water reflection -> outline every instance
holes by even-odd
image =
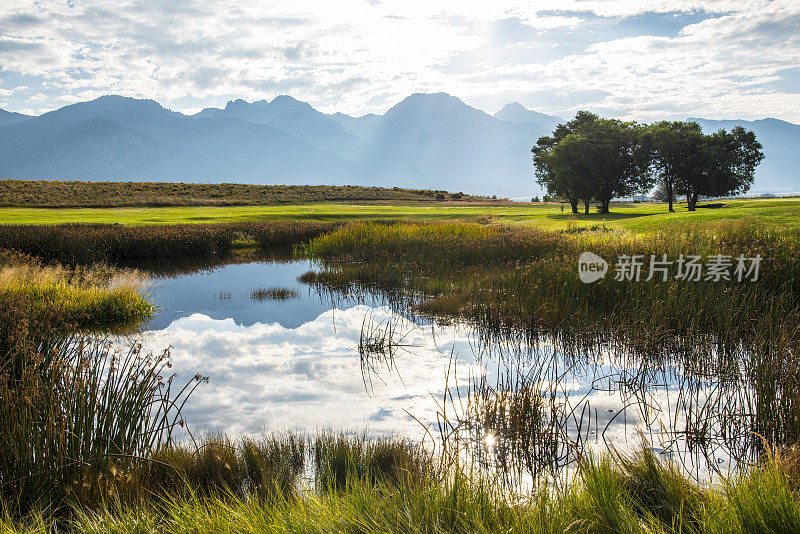
[[[344,310],[328,310],[311,320],[294,327],[275,322],[243,325],[231,318],[216,319],[203,314],[195,314],[176,320],[163,330],[147,333],[147,345],[155,347],[171,344],[174,369],[184,377],[199,373],[210,377],[210,382],[196,392],[185,415],[194,428],[250,433],[266,429],[312,430],[316,428],[364,428],[383,433],[418,433],[420,427],[409,414],[435,414],[435,403],[430,394],[440,390],[447,363],[439,349],[462,353],[469,343],[468,336],[454,328],[440,329],[434,337],[430,331],[410,324],[397,325],[406,329],[406,339],[414,350],[396,361],[396,372],[383,375],[366,389],[364,385],[358,346],[362,325],[367,315],[378,321],[393,319],[389,308],[376,309],[361,305]]]
[[[566,351],[555,340],[520,338],[492,339],[459,322],[437,323],[408,314],[405,300],[391,302],[381,292],[335,292],[297,282],[298,277],[315,266],[308,261],[235,263],[157,280],[151,296],[162,309],[142,338],[154,352],[171,345],[174,368],[179,381],[199,373],[211,379],[196,391],[184,414],[194,432],[256,433],[265,430],[366,429],[377,434],[403,434],[453,449],[457,455],[467,455],[515,480],[544,473],[552,475],[590,449],[638,447],[642,435],[653,448],[678,459],[690,475],[703,479],[751,457],[758,440],[751,432],[752,394],[734,374],[744,372],[735,366],[725,381],[716,373],[691,373],[677,360],[659,357],[649,361],[600,347],[589,351]],[[260,301],[249,296],[255,287],[278,287],[297,292],[297,298]]]
[[[311,261],[288,261],[284,262],[258,262],[209,267],[193,273],[155,279],[151,291],[151,298],[161,308],[149,326],[153,330],[164,329],[175,321],[198,313],[214,319],[232,319],[236,324],[246,326],[276,323],[288,328],[294,328],[314,320],[332,307],[320,298],[316,291],[297,281],[299,276],[314,266]],[[299,297],[281,300],[252,298],[253,289],[278,287],[296,291]],[[345,306],[353,305],[354,301],[345,302]]]

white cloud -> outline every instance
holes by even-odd
[[[420,440],[425,434],[420,421],[436,436],[437,413],[446,384],[451,388],[453,400],[445,404],[452,422],[464,416],[469,382],[485,376],[489,386],[499,387],[498,373],[508,378],[517,369],[530,377],[539,376],[541,390],[558,392],[557,402],[567,402],[580,413],[588,408],[582,432],[589,443],[601,448],[611,443],[619,450],[638,447],[637,430],[646,431],[653,446],[666,446],[659,440],[675,438],[661,433],[664,428],[681,428],[690,414],[677,393],[678,384],[632,392],[620,386],[625,376],[637,374],[629,365],[621,367],[611,359],[596,367],[552,362],[552,348],[545,345],[531,360],[508,353],[478,351],[476,338],[463,326],[418,326],[385,308],[372,308],[362,305],[343,310],[330,310],[292,329],[275,324],[239,325],[232,319],[214,319],[199,313],[175,320],[167,328],[142,334],[145,349],[157,353],[170,345],[176,384],[180,385],[198,373],[210,377],[209,383],[199,385],[183,412],[194,434],[220,430],[233,435],[256,434],[265,431],[367,430],[376,435],[403,435]],[[392,365],[374,360],[372,371],[365,373],[357,347],[365,322],[380,325],[391,323],[405,348],[398,348]],[[715,392],[703,390],[697,392],[699,407],[705,395]],[[566,421],[572,435],[577,431],[577,421]],[[625,416],[614,416],[626,406]],[[456,385],[462,397],[455,396]]]
[[[742,2],[738,0],[652,1],[483,2],[386,0],[370,4],[362,0],[327,2],[306,0],[244,3],[235,1],[166,3],[99,0],[95,2],[15,2],[5,2],[0,15],[0,78],[15,77],[45,97],[35,101],[29,91],[7,97],[13,105],[45,111],[67,101],[82,100],[109,93],[152,98],[180,111],[224,103],[229,98],[261,99],[289,93],[325,111],[381,112],[413,91],[446,91],[480,107],[494,109],[512,99],[546,112],[567,114],[587,105],[612,115],[645,117],[697,115],[752,118],[770,115],[800,121],[798,93],[780,89],[781,71],[799,66],[800,5],[791,0]],[[630,35],[630,29],[613,29],[598,34],[585,28],[591,17],[624,17],[677,11],[703,15],[675,35],[662,35],[657,32]],[[517,27],[499,30],[522,32],[513,43],[504,41],[495,22],[517,20]],[[754,92],[753,83],[765,84]]]
[[[383,434],[405,433],[417,437],[423,432],[420,426],[405,410],[427,423],[435,422],[436,404],[432,396],[443,393],[451,350],[462,360],[457,368],[461,381],[483,371],[471,362],[470,336],[457,327],[438,328],[436,339],[426,330],[394,314],[387,308],[373,309],[362,305],[345,310],[331,310],[295,328],[286,328],[278,324],[237,325],[232,319],[218,320],[199,314],[179,319],[163,330],[143,334],[145,344],[153,353],[172,345],[173,371],[179,374],[175,381],[182,382],[197,373],[210,377],[210,383],[201,385],[190,401],[186,416],[192,428],[240,433],[254,433],[264,429],[368,429]],[[357,348],[365,318],[370,318],[377,324],[392,321],[397,331],[405,335],[402,341],[406,348],[400,348],[392,368],[377,362],[375,373],[362,374],[361,360]]]

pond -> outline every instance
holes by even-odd
[[[356,295],[336,294],[297,281],[302,274],[321,267],[313,262],[291,260],[230,264],[154,276],[151,297],[160,310],[141,337],[145,348],[157,353],[170,346],[176,382],[185,382],[198,373],[210,379],[195,391],[183,412],[192,434],[219,432],[237,435],[276,431],[311,432],[321,430],[364,432],[380,436],[403,436],[433,445],[449,442],[486,464],[533,475],[569,465],[585,450],[635,450],[645,438],[649,447],[677,459],[691,475],[703,480],[726,471],[752,456],[753,442],[746,419],[734,419],[732,414],[745,414],[750,398],[745,388],[686,373],[670,362],[655,366],[599,349],[591,354],[566,354],[546,339],[533,343],[525,338],[488,341],[475,327],[457,322],[416,317],[378,291]]]

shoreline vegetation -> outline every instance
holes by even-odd
[[[19,307],[15,312],[23,314],[17,320],[22,320],[24,316],[51,316],[62,328],[80,330],[92,333],[104,333],[134,331],[148,322],[155,314],[155,307],[147,298],[147,277],[139,271],[102,265],[63,267],[57,264],[44,264],[40,259],[4,249],[0,251],[0,299],[5,312]],[[12,328],[15,317],[4,317],[6,323],[5,328]]]
[[[93,507],[69,507],[65,510],[35,509],[23,518],[14,518],[7,510],[0,524],[5,533],[88,532],[266,532],[436,532],[471,533],[475,532],[710,533],[796,532],[800,527],[800,504],[797,495],[797,455],[771,455],[747,474],[732,479],[717,488],[701,488],[684,478],[675,467],[646,451],[630,457],[585,457],[574,475],[563,486],[540,487],[523,498],[510,495],[490,478],[442,464],[400,439],[368,440],[360,436],[323,433],[305,438],[292,435],[275,435],[235,442],[222,438],[209,438],[196,449],[174,448],[163,450],[158,457],[166,463],[142,464],[125,483],[114,480],[103,488],[107,491],[116,484],[132,486],[126,499],[112,493]],[[301,483],[304,461],[313,466],[306,483]]]
[[[0,250],[12,250],[37,257],[44,261],[56,261],[67,265],[117,262],[136,259],[200,256],[225,256],[237,250],[256,249],[266,252],[283,249],[290,250],[294,244],[305,242],[312,238],[337,227],[338,223],[283,221],[182,225],[134,226],[95,224],[39,225],[0,225]]]
[[[630,372],[633,390],[652,372],[663,368],[698,375],[720,385],[715,400],[688,419],[686,432],[698,440],[708,441],[711,427],[726,428],[726,440],[746,450],[763,451],[761,438],[776,446],[793,446],[800,438],[800,396],[797,389],[800,382],[800,270],[795,260],[800,254],[800,233],[753,221],[735,221],[707,225],[704,229],[636,235],[600,230],[593,232],[557,232],[527,228],[490,228],[452,223],[428,224],[353,224],[323,235],[298,248],[299,254],[324,260],[320,269],[304,274],[300,280],[330,291],[355,296],[375,294],[387,295],[396,312],[462,321],[473,326],[486,345],[518,339],[534,347],[547,342],[570,361],[584,362],[589,354],[598,354],[624,368],[642,369],[642,373]],[[586,285],[577,278],[577,257],[588,250],[613,263],[618,256],[682,255],[760,255],[765,259],[757,282],[719,281],[616,281],[613,267],[605,279]],[[510,444],[514,445],[518,438],[513,425],[509,423]],[[736,416],[743,409],[749,414],[746,420]],[[494,430],[505,429],[502,416]],[[562,430],[552,420],[550,430]],[[698,407],[710,401],[697,398]]]
[[[749,218],[639,233],[622,229],[565,227],[559,230],[458,222],[272,222],[147,226],[102,225],[4,226],[0,236],[0,292],[2,371],[0,375],[0,478],[3,500],[0,528],[5,532],[346,532],[781,532],[800,531],[800,457],[795,446],[800,436],[800,360],[800,230]],[[185,384],[171,383],[168,355],[144,355],[135,344],[120,353],[111,349],[104,335],[115,331],[113,324],[140,327],[153,312],[139,274],[115,265],[142,258],[227,257],[243,253],[284,251],[295,247],[296,254],[321,260],[321,268],[304,276],[304,281],[339,292],[381,291],[397,297],[396,305],[409,312],[468,321],[489,337],[558,335],[565,349],[578,351],[619,343],[622,354],[636,353],[654,365],[671,356],[710,375],[720,370],[742,372],[760,404],[743,433],[761,453],[748,469],[733,473],[714,488],[696,484],[676,466],[644,446],[636,456],[582,454],[569,484],[536,479],[532,490],[520,496],[477,467],[452,462],[453,455],[435,455],[403,439],[327,433],[239,438],[232,436],[199,436],[189,444],[176,444],[171,438],[184,424],[179,407],[206,378],[198,375]],[[752,284],[698,282],[628,283],[607,279],[587,287],[577,280],[577,255],[587,249],[611,261],[621,254],[762,254],[761,280]]]

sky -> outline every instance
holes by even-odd
[[[0,109],[36,114],[110,93],[155,100],[172,110],[191,113],[241,97],[249,101],[289,94],[325,112],[381,113],[413,92],[447,92],[491,114],[512,100],[538,111],[567,118],[580,108],[624,119],[650,120],[696,116],[717,119],[776,117],[800,124],[800,0],[565,0],[472,2],[461,0],[197,1],[103,0],[29,1],[3,0],[0,10]]]

